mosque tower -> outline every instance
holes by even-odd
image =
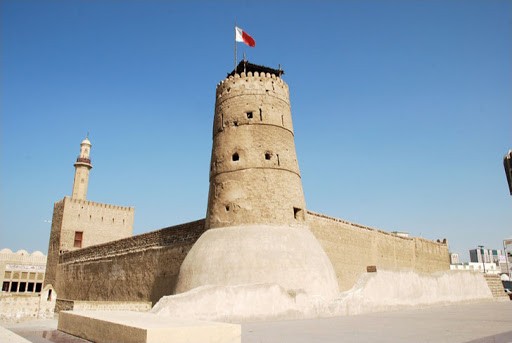
[[[87,194],[89,175],[90,169],[92,169],[92,166],[90,158],[90,154],[91,144],[87,136],[81,143],[80,148],[80,154],[77,159],[74,165],[75,167],[75,172],[72,195],[73,199],[81,200],[85,200]]]
[[[210,185],[206,218],[206,230],[190,250],[181,266],[175,292],[182,293],[201,286],[278,285],[288,292],[304,292],[310,296],[327,299],[333,299],[340,291],[331,262],[307,225],[302,184],[295,149],[288,86],[281,78],[283,71],[269,68],[242,61],[232,73],[217,85],[213,132],[213,141],[210,171]]]
[[[304,221],[305,204],[300,173],[296,155],[288,86],[280,77],[284,71],[255,65],[242,60],[235,72],[217,86],[215,111],[213,129],[213,143],[210,170],[210,184],[206,228],[213,228],[246,224],[299,225]]]

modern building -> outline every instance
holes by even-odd
[[[509,150],[507,154],[504,157],[504,167],[508,184],[510,194],[512,195],[512,150]]]
[[[39,251],[36,251],[31,254],[24,250],[13,252],[9,249],[2,249],[0,252],[0,279],[2,286],[2,292],[15,293],[41,293],[45,274],[46,263],[47,257]]]
[[[450,264],[452,265],[456,265],[460,263],[459,260],[459,254],[457,253],[450,253]]]

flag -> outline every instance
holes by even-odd
[[[245,32],[240,28],[236,26],[235,27],[235,41],[238,42],[242,42],[246,44],[251,47],[255,47],[255,41],[250,35]]]

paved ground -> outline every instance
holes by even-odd
[[[512,301],[486,302],[460,305],[440,306],[420,309],[368,314],[354,316],[319,319],[244,324],[242,328],[242,343],[254,343],[293,342],[297,343],[328,342],[380,342],[385,343],[418,342],[455,343],[459,342],[484,343],[512,343]]]
[[[344,317],[288,321],[248,323],[242,325],[242,343],[253,343],[294,342],[298,343],[335,342],[365,342],[400,343],[404,342],[467,343],[512,343],[512,301],[491,301],[478,303],[431,307],[427,308]],[[37,320],[18,323],[0,323],[2,325],[33,343],[82,343],[86,341],[56,331],[57,320]],[[10,336],[11,332],[0,329],[0,342],[27,342],[22,340],[16,340]]]

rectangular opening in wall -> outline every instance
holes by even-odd
[[[42,289],[42,283],[36,283],[35,291],[36,293],[40,293]]]
[[[19,292],[26,292],[26,287],[27,283],[25,282],[20,282],[19,287]]]
[[[18,288],[18,282],[11,282],[10,292],[17,292]]]
[[[76,231],[75,233],[74,242],[74,247],[77,248],[81,248],[82,246],[83,232]]]
[[[2,287],[2,292],[8,292],[9,290],[9,283],[8,281],[4,281]]]
[[[34,284],[35,283],[31,282],[29,284],[28,282],[27,288],[27,292],[34,292]]]
[[[297,220],[303,221],[304,219],[304,213],[303,209],[294,207],[293,206],[294,218]]]
[[[251,111],[247,112],[246,113],[248,119],[252,119],[253,117],[253,112]]]

